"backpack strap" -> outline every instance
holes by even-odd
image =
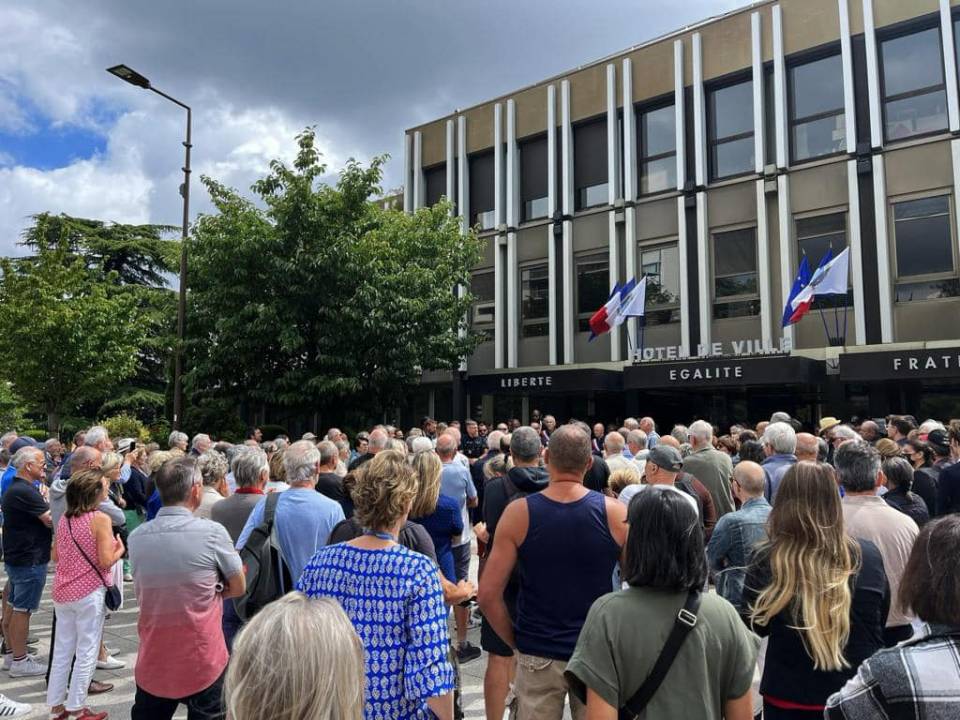
[[[701,594],[699,590],[690,590],[684,605],[678,612],[672,629],[650,673],[640,688],[627,701],[623,709],[630,718],[640,716],[658,689],[676,658],[687,635],[693,630],[697,623],[697,614],[701,601]]]
[[[267,495],[265,506],[263,521],[272,527],[274,523],[275,519],[276,508],[281,494],[280,492],[274,492]]]

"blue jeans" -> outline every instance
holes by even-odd
[[[15,612],[34,612],[39,608],[47,574],[47,564],[20,566],[5,564],[5,569],[10,587],[10,596],[8,601]]]

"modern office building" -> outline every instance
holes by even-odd
[[[478,227],[486,250],[473,275],[473,325],[486,338],[457,374],[427,376],[415,409],[438,417],[528,418],[531,410],[607,421],[642,412],[667,423],[703,414],[717,420],[760,419],[781,408],[809,421],[821,414],[866,416],[895,411],[938,416],[960,416],[960,107],[958,103],[957,44],[960,40],[960,0],[782,0],[754,4],[407,131],[404,206],[410,212],[448,196],[464,225]],[[803,254],[814,269],[828,251],[837,254],[849,247],[849,294],[820,299],[800,323],[782,329],[781,316]],[[605,302],[615,282],[648,277],[646,314],[591,342],[587,319]]]

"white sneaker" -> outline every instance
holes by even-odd
[[[12,653],[3,653],[2,667],[3,671],[9,671],[11,666],[13,657]]]
[[[106,660],[97,660],[96,667],[103,670],[114,670],[124,668],[126,664],[125,662],[118,660],[112,656],[108,656]]]
[[[28,655],[24,660],[12,662],[9,673],[11,677],[20,677],[41,676],[46,674],[46,665],[38,662],[36,658]]]
[[[25,716],[30,713],[32,709],[31,705],[14,701],[8,698],[4,695],[0,693],[0,718],[13,718]]]

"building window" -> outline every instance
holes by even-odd
[[[469,180],[469,209],[471,216],[470,225],[478,225],[482,231],[495,229],[495,193],[494,154],[491,150],[485,152],[472,155],[468,157]]]
[[[473,311],[473,328],[484,336],[485,341],[493,341],[496,310],[495,272],[478,272],[471,276],[470,291],[474,298]]]
[[[718,319],[759,315],[759,305],[756,244],[755,227],[741,229],[713,234],[714,266],[714,318]]]
[[[947,113],[947,104],[939,28],[935,26],[923,30],[882,40],[880,44],[880,53],[882,68],[884,129],[886,140],[892,141],[946,130],[948,126]]]
[[[710,180],[717,180],[753,172],[755,168],[754,162],[753,101],[752,83],[750,80],[713,89],[708,91],[708,133],[710,156]]]
[[[524,141],[519,144],[520,175],[520,190],[522,217],[523,223],[548,217],[548,142],[545,135],[538,138]]]
[[[776,115],[774,74],[772,64],[764,68],[764,137],[764,165],[776,165]]]
[[[680,274],[678,244],[672,244],[640,247],[640,274],[647,277],[645,312],[645,324],[649,326],[676,323],[680,321]]]
[[[440,201],[446,194],[446,183],[447,179],[446,162],[424,170],[425,200],[425,206],[431,207]]]
[[[582,210],[608,204],[608,181],[606,117],[576,126],[573,130],[574,154],[574,179],[576,210]]]
[[[640,191],[641,195],[651,194],[676,189],[676,142],[675,105],[671,105],[640,111],[638,126],[639,136],[639,159]]]
[[[578,259],[576,263],[577,314],[579,332],[589,332],[589,318],[609,299],[609,268],[607,254],[590,256]]]
[[[790,125],[791,155],[793,161],[798,162],[842,152],[845,146],[845,121],[843,80],[841,56],[837,54],[790,67],[788,71],[788,93]]]
[[[815,271],[830,250],[834,258],[847,247],[846,229],[846,213],[835,213],[833,214],[795,219],[795,232],[797,240],[798,257],[805,255],[811,271]],[[831,308],[843,306],[853,306],[852,293],[849,289],[846,297],[842,298],[835,296],[813,298],[812,309]]]
[[[547,264],[521,268],[521,337],[529,337],[544,336],[548,334],[549,330],[548,318],[549,276]]]
[[[939,196],[894,203],[893,210],[896,253],[896,302],[902,302],[936,299],[960,295],[960,287],[957,277],[951,228],[949,196]]]

